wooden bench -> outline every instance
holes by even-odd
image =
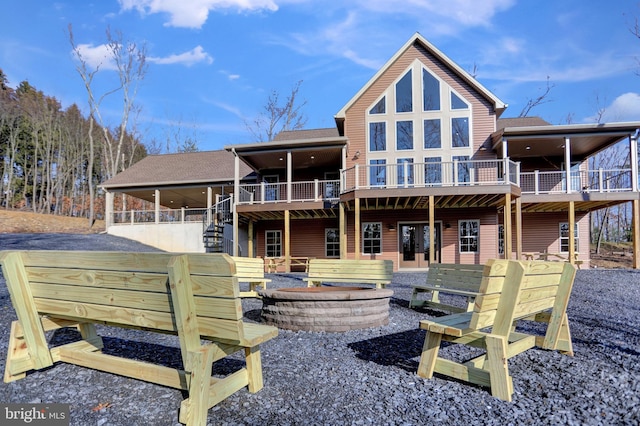
[[[263,258],[236,257],[232,257],[236,267],[237,276],[240,283],[248,283],[249,287],[249,291],[240,291],[240,297],[259,297],[257,290],[258,285],[263,289],[267,289],[267,283],[272,281],[264,277],[265,264]]]
[[[480,287],[484,265],[470,264],[445,264],[435,263],[429,265],[426,281],[424,285],[420,284],[414,286],[411,298],[409,304],[410,308],[422,307],[427,306],[427,307],[443,309],[452,312],[461,312],[473,310],[474,302],[475,298],[478,294]],[[445,293],[463,296],[467,298],[467,309],[456,306],[441,303],[439,299],[439,293]],[[419,298],[422,293],[430,293],[431,297],[425,300]]]
[[[543,251],[545,252],[528,252],[522,253],[524,260],[534,260],[557,261],[562,261],[569,262],[569,253],[554,253]],[[573,263],[580,269],[584,261],[579,258],[579,253],[575,251],[574,255],[574,259]]]
[[[383,288],[392,281],[393,273],[393,264],[391,260],[369,260],[333,259],[312,259],[309,261],[308,276],[302,280],[307,281],[308,287],[320,286],[324,283],[350,283],[373,284],[378,288]]]
[[[0,255],[0,262],[18,319],[12,323],[4,381],[9,382],[25,377],[27,371],[47,368],[60,361],[147,381],[188,392],[188,398],[181,402],[179,421],[188,425],[206,425],[208,409],[245,386],[252,392],[258,392],[263,386],[259,344],[277,336],[278,328],[242,321],[242,309],[234,262],[228,255],[206,254],[172,255],[168,253],[146,253],[47,251],[2,251]],[[131,328],[178,335],[183,364],[183,370],[102,353],[103,343],[94,324]],[[246,367],[223,378],[212,378],[213,363],[242,349],[245,355]],[[77,327],[82,340],[50,348],[44,332],[71,326]],[[202,345],[201,338],[210,342]]]
[[[485,268],[480,289],[480,295],[476,297],[473,311],[461,313],[420,321],[420,328],[427,330],[418,368],[418,375],[425,378],[431,378],[434,372],[463,381],[489,387],[493,396],[508,401],[512,400],[513,386],[508,370],[508,359],[535,346],[574,355],[566,310],[576,271],[575,266],[563,262],[490,260]],[[485,353],[461,364],[438,356],[442,340],[449,342],[483,348]],[[520,318],[548,323],[545,336],[535,336],[516,331],[517,322]]]
[[[286,272],[286,257],[271,257],[265,258],[266,264],[267,272],[272,273],[278,273],[279,267],[283,267],[281,269]],[[304,272],[308,272],[309,263],[310,257],[290,257],[289,260],[290,269],[297,267],[300,267]]]

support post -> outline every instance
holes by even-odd
[[[632,201],[632,216],[633,226],[632,230],[633,250],[633,269],[640,269],[640,200],[637,199]]]
[[[346,218],[344,203],[339,201],[339,222],[340,244],[340,259],[347,259],[347,251]]]
[[[515,226],[516,248],[516,259],[522,259],[523,254],[522,241],[522,204],[521,199],[519,196],[515,201]]]
[[[569,223],[569,261],[572,265],[575,264],[575,255],[576,251],[575,242],[575,202],[570,200],[569,205],[569,219],[568,217]]]
[[[284,214],[284,232],[285,266],[285,272],[290,273],[291,271],[291,262],[290,239],[290,211],[285,209]]]
[[[505,248],[505,259],[511,259],[512,255],[512,237],[511,214],[511,194],[505,194],[503,218]]]
[[[354,247],[355,245],[354,254],[354,259],[360,259],[360,243],[361,245],[360,238],[361,233],[360,230],[361,226],[360,207],[360,199],[355,197],[354,203],[355,201],[354,224]]]
[[[435,263],[435,199],[433,195],[429,195],[428,199],[429,223],[429,248],[430,246],[429,255],[429,265]]]

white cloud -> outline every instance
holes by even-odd
[[[632,92],[628,92],[619,96],[609,105],[605,107],[600,122],[617,122],[640,121],[640,94]],[[597,115],[585,118],[584,122],[588,122],[591,123],[597,121]]]
[[[113,60],[113,53],[109,47],[105,44],[95,46],[91,44],[78,44],[77,49],[81,60],[85,62],[90,69],[96,69],[99,67],[103,70],[116,70],[117,68],[115,63]]]
[[[253,11],[266,10],[275,11],[279,8],[273,0],[119,0],[122,10],[136,10],[143,14],[165,13],[169,15],[169,21],[164,25],[176,27],[201,28],[207,20],[210,11],[225,9],[236,9],[240,11]]]
[[[187,66],[191,66],[197,63],[204,62],[210,65],[213,61],[213,58],[206,52],[202,46],[199,45],[189,51],[179,54],[175,54],[164,57],[149,57],[146,59],[150,62],[163,65],[168,64],[183,64]]]

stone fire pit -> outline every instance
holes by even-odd
[[[350,330],[376,327],[388,324],[389,308],[389,300],[393,294],[393,290],[372,288],[352,287],[326,287],[286,288],[259,291],[263,302],[262,317],[266,323],[283,329],[296,330],[334,332],[342,332]]]

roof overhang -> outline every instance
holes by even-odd
[[[293,165],[296,169],[313,168],[328,168],[333,169],[341,167],[342,161],[342,151],[349,141],[346,137],[334,137],[330,138],[319,138],[291,141],[275,141],[247,144],[225,146],[226,150],[234,153],[243,161],[256,171],[280,169],[286,169],[287,153],[291,152]]]
[[[492,134],[492,147],[499,157],[503,157],[503,141],[507,142],[508,157],[512,159],[539,157],[563,157],[565,150],[565,141],[569,138],[572,159],[582,161],[634,134],[640,130],[640,122],[622,122],[618,123],[559,125],[516,127],[506,127]]]

